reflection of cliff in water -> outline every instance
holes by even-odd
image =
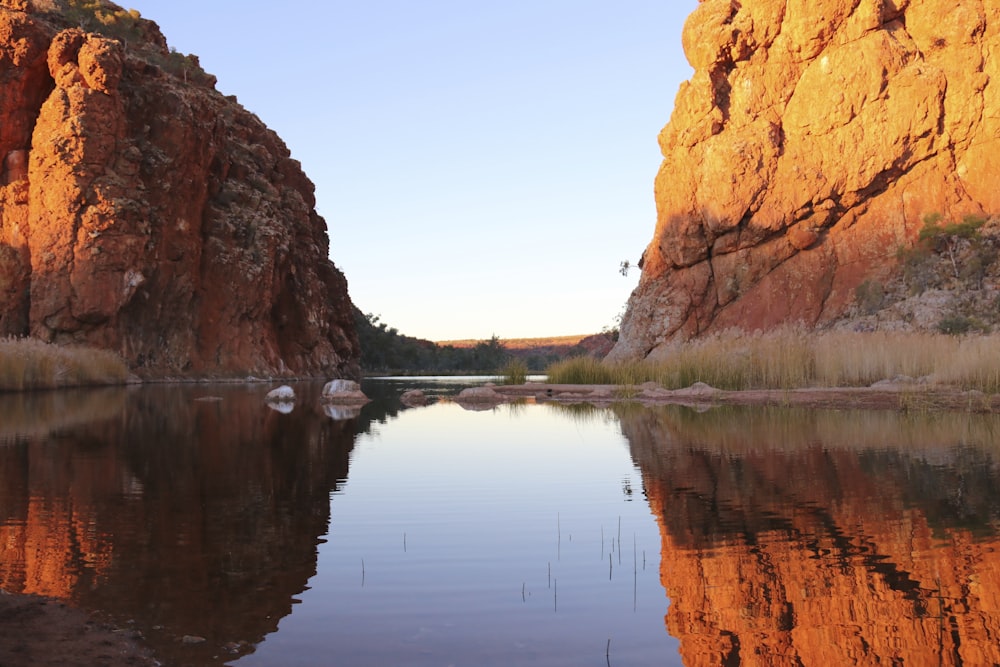
[[[149,387],[116,394],[118,402],[105,402],[89,424],[72,418],[46,436],[23,426],[0,443],[0,584],[6,590],[56,596],[88,609],[100,609],[119,619],[139,619],[148,641],[169,664],[211,664],[234,658],[219,649],[224,645],[242,652],[274,630],[316,570],[317,545],[328,528],[331,492],[346,478],[357,420],[337,421],[326,418],[314,403],[319,388],[308,388],[293,413],[285,416],[263,406],[264,387],[186,387]],[[207,638],[203,645],[185,646],[177,640],[187,634]],[[193,400],[211,394],[223,400]]]
[[[71,389],[56,391],[22,392],[0,392],[0,446],[43,436],[75,426],[113,418],[121,413],[128,389],[121,387],[105,387],[106,388]]]
[[[719,409],[700,414],[683,407],[652,409],[619,408],[622,427],[642,475],[652,511],[660,524],[662,540],[661,579],[671,601],[665,624],[680,641],[685,665],[845,665],[849,664],[980,665],[1000,663],[1000,473],[1000,418],[965,415],[824,412],[769,409]]]

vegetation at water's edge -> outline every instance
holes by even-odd
[[[495,336],[488,341],[482,341],[469,349],[438,345],[433,342],[400,334],[398,330],[381,321],[380,316],[362,313],[359,309],[355,309],[355,321],[361,348],[361,365],[363,372],[395,374],[424,373],[436,374],[457,373],[493,373],[508,360],[508,355],[501,341]]]
[[[32,339],[0,338],[0,391],[18,391],[36,389],[49,389],[69,387],[125,384],[130,374],[126,363],[117,355],[109,351],[86,348],[63,347]]]
[[[699,382],[725,390],[788,389],[815,387],[862,387],[903,376],[933,385],[1000,393],[1000,335],[959,336],[926,333],[872,332],[811,332],[793,328],[765,334],[726,333],[677,345],[655,361],[609,364],[592,359],[573,359],[555,363],[547,369],[549,382],[555,384],[604,384],[631,386],[651,381],[669,389],[683,388]]]
[[[511,359],[500,371],[500,381],[506,384],[514,385],[523,384],[527,381],[527,377],[529,373],[529,369],[526,363],[520,359]]]

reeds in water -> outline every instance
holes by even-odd
[[[504,384],[513,385],[525,384],[529,371],[527,364],[522,360],[514,358],[508,361],[500,371],[499,381]]]
[[[686,387],[700,381],[717,388],[730,390],[868,386],[879,381],[905,376],[931,384],[994,393],[1000,392],[1000,335],[954,336],[941,334],[886,332],[809,332],[797,329],[787,329],[763,334],[729,332],[676,345],[659,354],[656,360],[609,364],[590,358],[576,358],[556,363],[548,368],[548,382],[555,384],[604,384],[631,386],[651,381],[669,389]]]
[[[66,347],[50,344],[34,339],[5,338],[0,340],[0,391],[16,391],[83,386],[123,384],[128,381],[129,373],[127,365],[119,356],[109,351],[77,347]]]

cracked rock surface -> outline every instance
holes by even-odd
[[[866,280],[887,280],[896,268],[896,249],[913,244],[926,216],[936,214],[957,222],[967,215],[990,216],[1000,212],[1000,191],[994,185],[1000,169],[1000,152],[994,150],[1000,134],[1000,6],[981,0],[959,3],[942,0],[745,0],[703,0],[686,22],[683,41],[694,75],[680,87],[672,116],[659,138],[664,160],[654,185],[658,215],[654,237],[642,255],[642,277],[631,298],[611,360],[654,358],[676,341],[734,327],[765,330],[786,324],[824,326],[843,316],[853,302],[856,287]]]

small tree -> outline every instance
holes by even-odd
[[[881,309],[885,299],[885,290],[881,282],[870,280],[866,280],[855,288],[855,301],[863,315],[870,315],[876,313]]]
[[[508,354],[506,348],[500,339],[495,334],[487,341],[481,341],[477,343],[473,349],[473,358],[476,365],[476,370],[491,371],[498,369],[508,360]]]
[[[957,258],[960,245],[963,240],[973,242],[980,241],[981,237],[979,231],[985,222],[985,218],[973,215],[968,215],[964,217],[962,222],[943,226],[938,224],[942,217],[940,213],[934,213],[924,217],[924,226],[919,233],[918,241],[934,252],[945,254],[951,263],[954,277],[959,280],[961,274]]]

